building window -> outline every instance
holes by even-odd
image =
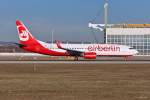
[[[107,38],[107,43],[110,44],[115,44],[126,45],[131,46],[138,50],[139,51],[139,55],[150,55],[150,35],[146,35],[142,34],[144,35],[108,35]]]

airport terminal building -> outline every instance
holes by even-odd
[[[126,45],[130,46],[139,51],[139,56],[150,56],[150,24],[108,24],[108,2],[106,1],[104,5],[104,24],[95,24],[91,22],[89,24],[89,28],[92,28],[97,30],[97,29],[101,31],[104,31],[104,43],[111,44],[115,44]]]
[[[138,56],[139,55],[143,56],[150,55],[150,24],[121,24],[117,25],[112,25],[106,28],[106,34],[105,39],[107,44],[116,44],[127,45],[132,47],[138,50],[139,52]]]

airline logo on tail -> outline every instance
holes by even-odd
[[[21,25],[18,26],[19,36],[19,37],[21,41],[28,41],[29,39],[29,33],[27,32],[25,27],[21,24]]]
[[[19,37],[21,41],[28,41],[29,40],[29,36],[28,32],[24,31],[21,31],[23,32],[19,34]]]
[[[25,26],[21,21],[17,20],[16,23],[19,35],[20,42],[21,41],[25,42],[28,41],[30,38],[30,36],[33,40],[33,37],[26,27]]]

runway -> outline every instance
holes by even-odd
[[[0,61],[0,64],[150,64],[150,61]]]

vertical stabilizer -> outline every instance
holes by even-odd
[[[26,45],[30,44],[35,42],[36,40],[25,26],[20,20],[17,20],[16,23],[17,28],[20,41],[21,44]]]

